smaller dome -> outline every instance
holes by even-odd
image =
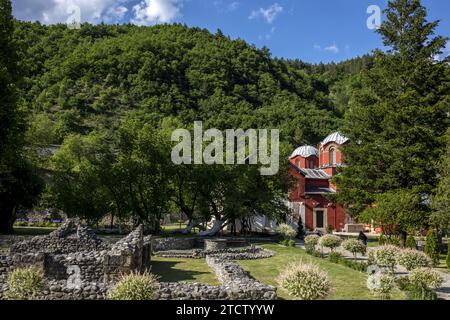
[[[299,156],[304,157],[302,158],[307,158],[311,156],[315,156],[318,157],[319,155],[319,153],[318,149],[312,146],[301,146],[295,150],[291,156],[291,158],[293,158]]]
[[[336,132],[331,134],[326,138],[325,138],[321,144],[324,146],[329,143],[332,142],[334,142],[340,145],[342,145],[346,143],[349,139],[338,132]]]

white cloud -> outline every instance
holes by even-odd
[[[277,3],[275,3],[269,7],[265,9],[264,8],[260,8],[257,10],[252,11],[251,16],[250,14],[249,19],[254,19],[259,18],[261,17],[265,19],[267,23],[271,24],[277,17],[277,16],[283,12],[283,7]]]
[[[447,43],[444,49],[443,50],[443,58],[444,58],[450,55],[450,41],[447,41]]]
[[[230,11],[234,11],[240,6],[240,2],[235,1],[231,3],[227,6],[227,10]]]
[[[134,17],[132,20],[133,23],[141,25],[148,25],[160,23],[167,23],[171,22],[177,18],[181,16],[182,0],[143,0],[138,4],[133,7]]]
[[[260,40],[271,40],[276,31],[276,27],[272,27],[271,30],[264,35],[259,35],[258,38]]]
[[[69,19],[73,19],[74,14],[79,15],[81,22],[97,23],[105,20],[113,22],[121,19],[128,10],[124,5],[132,0],[13,0],[13,13],[18,19],[30,21],[38,20],[45,24],[62,23],[66,23]]]
[[[109,17],[113,18],[122,19],[124,16],[128,11],[129,10],[125,7],[120,5],[118,6],[109,8],[107,12],[106,11],[106,16]]]
[[[340,51],[339,47],[335,44],[332,45],[324,48],[325,51],[332,52],[336,54],[340,52]]]
[[[329,46],[323,47],[322,46],[318,44],[314,44],[313,47],[314,49],[318,51],[331,52],[335,54],[337,54],[341,51],[339,47],[335,44]],[[350,46],[346,45],[344,49],[348,51],[350,48]]]
[[[439,54],[434,55],[433,59],[436,61],[442,61],[448,57],[450,56],[450,41],[447,41],[446,46],[441,50],[442,52],[443,53],[439,55]]]
[[[226,4],[225,5],[224,0],[217,0],[213,1],[213,4],[219,12],[224,13],[232,12],[237,10],[241,4],[241,3],[237,1],[233,1]]]

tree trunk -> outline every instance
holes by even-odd
[[[399,235],[400,237],[400,245],[402,248],[406,248],[405,247],[407,236],[407,232],[405,231],[400,231]]]
[[[14,208],[12,207],[0,207],[0,234],[13,234],[14,232],[13,226],[15,219],[15,215]]]

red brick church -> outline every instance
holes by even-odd
[[[293,211],[292,222],[298,222],[299,217],[301,217],[306,231],[325,231],[329,225],[336,231],[342,231],[346,223],[352,223],[346,215],[343,207],[336,203],[331,202],[326,196],[337,192],[336,187],[332,184],[331,179],[336,173],[337,168],[343,165],[343,159],[340,147],[349,141],[347,138],[337,132],[330,135],[321,142],[317,148],[310,146],[302,146],[296,149],[289,159],[291,166],[291,174],[295,177],[296,183],[294,188],[290,193],[290,205]]]

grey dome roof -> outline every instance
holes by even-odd
[[[312,146],[302,146],[298,148],[292,153],[291,158],[293,158],[299,156],[304,157],[302,158],[307,158],[311,156],[315,156],[317,157],[319,156],[319,152],[318,149]]]
[[[334,142],[340,145],[345,144],[349,139],[338,132],[336,132],[331,134],[323,140],[322,145],[323,146],[331,142]]]

